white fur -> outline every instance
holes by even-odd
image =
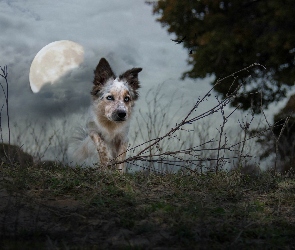
[[[96,106],[93,105],[91,108],[90,112],[90,116],[88,121],[87,123],[88,133],[92,132],[97,132],[104,135],[104,139],[108,142],[109,142],[114,139],[117,135],[122,134],[126,135],[125,136],[126,142],[129,129],[130,121],[131,120],[125,121],[120,127],[119,125],[115,131],[111,131],[114,133],[110,133],[108,129],[103,126],[102,125],[98,118],[95,114],[96,112],[95,113]],[[91,126],[91,123],[92,125],[94,121],[95,126]]]
[[[108,129],[102,126],[100,122],[95,114],[96,105],[92,105],[89,110],[89,116],[87,120],[87,125],[84,129],[87,134],[82,135],[83,138],[78,138],[74,144],[77,145],[72,145],[69,151],[72,156],[74,161],[74,165],[87,165],[91,166],[97,164],[97,152],[96,147],[89,135],[92,132],[96,132],[104,135],[104,138],[107,144],[110,144],[115,137],[119,135],[123,135],[122,139],[126,142],[128,142],[128,134],[130,123],[130,119],[126,120],[123,125],[117,127],[117,129],[110,134]],[[89,159],[86,161],[84,160]]]

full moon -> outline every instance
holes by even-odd
[[[64,75],[74,69],[78,67],[84,60],[84,51],[83,47],[79,44],[71,41],[65,40],[56,41],[49,44],[42,48],[37,54],[32,62],[30,69],[29,79],[31,88],[34,93],[39,92],[44,85],[49,83],[53,84]]]

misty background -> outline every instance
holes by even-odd
[[[158,107],[167,107],[167,111],[161,110],[168,115],[171,127],[184,116],[194,104],[199,96],[202,97],[211,87],[212,76],[202,80],[180,79],[183,72],[188,71],[191,67],[187,65],[188,50],[170,40],[176,37],[170,34],[155,21],[156,16],[152,14],[152,6],[146,4],[144,0],[104,1],[86,0],[82,2],[77,0],[65,0],[57,1],[45,0],[41,1],[29,0],[0,1],[0,22],[1,26],[0,47],[0,66],[8,65],[9,99],[9,114],[12,137],[11,143],[20,145],[25,151],[36,154],[42,148],[40,158],[54,160],[67,160],[64,154],[60,154],[60,149],[68,143],[76,128],[83,126],[90,103],[90,92],[92,87],[93,71],[101,57],[106,57],[116,75],[121,73],[133,67],[142,67],[143,71],[138,75],[141,83],[140,96],[135,108],[130,131],[130,137],[133,143],[141,143],[144,136],[140,136],[133,134],[141,128],[146,129],[139,124],[149,111],[148,105],[157,93],[161,92]],[[36,54],[45,46],[50,43],[59,40],[70,40],[83,46],[85,53],[84,63],[77,69],[64,76],[54,85],[46,85],[36,94],[31,91],[29,83],[29,72],[31,64]],[[286,99],[279,103],[271,104],[266,114],[270,121],[272,115],[285,105]],[[2,114],[2,134],[5,143],[8,137],[7,117],[3,109]],[[198,112],[204,112],[217,102],[213,94],[204,104],[200,106]],[[48,145],[48,141],[52,135],[59,137],[59,141]],[[238,119],[244,116],[244,112],[238,112],[234,117]],[[1,91],[0,95],[1,105],[5,103],[4,95]],[[212,131],[216,131],[215,126],[215,120],[210,124]],[[239,127],[237,120],[232,122],[234,126]],[[208,125],[203,125],[202,130],[208,129]],[[148,131],[140,131],[145,135]],[[177,145],[177,141],[171,143]],[[3,78],[0,83],[4,84]],[[161,84],[160,92],[158,88]]]

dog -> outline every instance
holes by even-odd
[[[122,173],[126,173],[126,168],[125,163],[121,163],[126,159],[126,154],[128,143],[128,133],[130,124],[130,120],[135,103],[139,96],[138,89],[141,87],[138,79],[138,73],[142,71],[142,68],[133,68],[116,77],[108,62],[105,58],[101,58],[94,72],[93,88],[91,92],[92,100],[92,104],[90,108],[90,117],[87,123],[86,130],[87,135],[84,139],[79,149],[75,152],[76,158],[85,159],[92,154],[93,145],[97,152],[100,165],[106,167],[111,166],[117,162],[117,169]]]

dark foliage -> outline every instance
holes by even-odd
[[[270,103],[281,100],[285,95],[287,87],[294,85],[295,73],[294,61],[295,47],[295,1],[291,0],[280,1],[276,0],[263,1],[257,0],[201,0],[197,1],[189,0],[162,0],[153,2],[153,13],[159,15],[158,20],[164,27],[168,27],[168,32],[175,34],[178,40],[185,38],[181,44],[189,50],[188,64],[192,66],[191,70],[183,73],[183,77],[198,78],[203,78],[209,75],[216,75],[215,81],[231,74],[254,63],[259,63],[267,68],[259,67],[249,74],[240,75],[235,84],[242,84],[241,95],[237,96],[232,105],[245,110],[253,106],[256,113],[260,112],[260,106],[267,108]],[[217,85],[215,90],[225,97],[233,81],[224,81],[223,84]]]

